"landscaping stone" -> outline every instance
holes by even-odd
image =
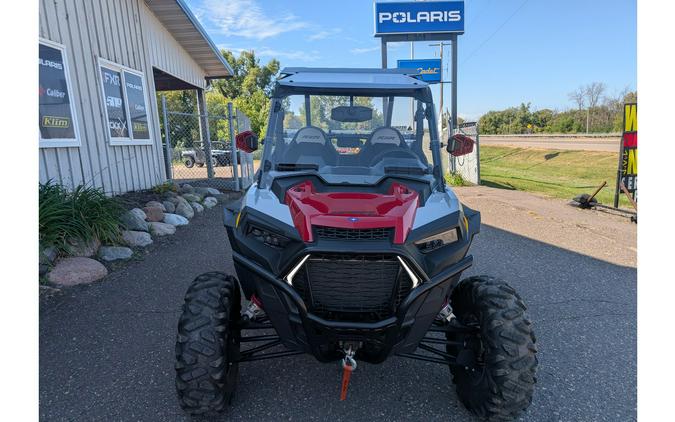
[[[175,212],[175,204],[172,202],[167,200],[162,202],[165,208],[164,212],[173,213]]]
[[[75,239],[70,239],[68,242],[70,246],[68,252],[69,255],[75,257],[90,257],[95,255],[99,248],[101,244],[98,239],[94,239],[88,242],[83,241]]]
[[[139,208],[135,208],[129,211],[134,214],[140,218],[141,219],[145,220],[147,216],[143,210]]]
[[[165,213],[164,218],[164,223],[166,223],[175,226],[179,226],[186,225],[189,223],[188,219],[180,215],[176,214],[169,213]]]
[[[221,193],[220,191],[214,188],[208,187],[196,187],[195,189],[195,193],[197,193],[203,196],[203,197],[212,195],[216,195]]]
[[[211,196],[207,197],[203,200],[203,206],[206,208],[211,208],[215,206],[218,202],[216,198]]]
[[[176,228],[174,225],[168,223],[160,222],[150,222],[149,225],[150,231],[153,235],[158,236],[163,236],[175,234]]]
[[[192,193],[196,190],[192,186],[186,183],[181,186],[180,192],[185,193]]]
[[[194,217],[194,211],[192,207],[187,201],[184,200],[179,202],[176,206],[176,214],[180,215],[188,219],[190,219]]]
[[[204,207],[200,204],[197,202],[192,202],[190,203],[193,209],[196,213],[201,213],[204,211]]]
[[[131,249],[127,247],[117,246],[102,246],[99,250],[99,258],[106,261],[113,261],[123,259],[128,259],[132,257],[133,253]]]
[[[167,201],[172,203],[172,204],[176,205],[181,201],[182,197],[176,196],[172,197],[168,197],[167,200]],[[169,212],[168,210],[167,212]]]
[[[190,202],[199,202],[202,200],[202,196],[198,195],[200,194],[192,193],[186,193],[181,196],[187,201]]]
[[[239,195],[235,197],[234,195],[222,193],[219,193],[217,194],[210,195],[215,198],[220,202],[224,202],[235,199],[238,199]]]
[[[39,261],[40,263],[49,264],[54,262],[57,257],[57,252],[55,248],[53,247],[47,247],[42,250]]]
[[[49,264],[39,263],[39,276],[41,277],[47,274],[47,273],[49,269]]]
[[[144,231],[148,231],[147,223],[145,220],[145,214],[143,213],[144,217],[142,219],[139,214],[131,211],[127,211],[120,217],[120,221],[123,227],[129,230]],[[139,209],[140,212],[144,212],[143,211]]]
[[[149,233],[141,231],[122,231],[122,238],[125,244],[132,247],[144,247],[153,243],[153,241]]]
[[[51,283],[65,286],[69,286],[86,283],[90,283],[106,276],[108,272],[104,265],[94,259],[83,257],[73,257],[69,258],[64,258],[58,261],[53,269],[48,273],[47,278]]]
[[[159,208],[164,212],[166,212],[167,211],[163,203],[158,201],[150,201],[145,204],[145,207],[155,207]]]
[[[164,213],[161,208],[157,207],[147,207],[143,208],[144,213],[145,211],[146,216],[146,220],[149,222],[158,222],[163,221]]]

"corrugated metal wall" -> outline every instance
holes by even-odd
[[[204,73],[181,46],[176,42],[145,5],[143,0],[40,0],[40,37],[65,45],[76,112],[79,119],[81,147],[55,148],[40,148],[40,182],[51,179],[71,187],[81,184],[88,184],[103,188],[106,192],[112,194],[152,187],[165,179],[159,124],[152,67],[157,67],[185,81],[204,88]],[[97,61],[99,57],[144,72],[149,93],[149,117],[153,138],[153,145],[109,146]]]

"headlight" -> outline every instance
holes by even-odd
[[[248,228],[247,234],[253,237],[257,240],[269,246],[277,248],[283,248],[289,243],[289,239],[281,235],[277,234],[265,229],[252,225],[251,224]]]
[[[430,236],[414,243],[420,250],[421,252],[425,253],[430,252],[437,249],[441,247],[458,241],[459,237],[458,228],[453,228],[453,229]]]

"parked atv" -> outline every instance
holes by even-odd
[[[195,166],[202,167],[206,164],[206,153],[202,142],[195,142],[193,148],[181,152],[181,159],[183,163],[187,168],[191,168]],[[232,161],[231,158],[231,149],[222,142],[213,142],[211,146],[212,165],[213,167],[230,165]]]
[[[480,213],[462,205],[443,179],[441,147],[456,155],[470,151],[473,145],[468,137],[454,137],[441,145],[430,87],[406,70],[285,68],[273,91],[267,134],[258,178],[245,194],[240,205],[225,209],[225,225],[232,248],[236,274],[213,272],[198,276],[188,289],[178,327],[176,351],[176,384],[180,403],[187,412],[198,415],[221,411],[228,405],[236,387],[239,363],[309,353],[321,362],[340,362],[344,371],[339,397],[346,399],[350,377],[360,361],[378,364],[394,356],[437,363],[449,367],[460,400],[474,414],[490,420],[513,419],[531,403],[537,364],[535,338],[521,298],[505,281],[485,275],[460,279],[461,274],[472,265],[473,258],[467,252],[480,227]],[[408,140],[393,126],[407,126],[414,119],[413,136]],[[257,139],[248,136],[249,150],[257,149]],[[410,117],[410,98],[416,101],[416,112]]]

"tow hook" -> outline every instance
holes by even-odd
[[[245,311],[243,311],[242,316],[243,321],[254,321],[260,318],[266,314],[262,308],[262,305],[259,299],[255,295],[251,295],[251,300]]]
[[[445,322],[449,322],[455,317],[449,302],[446,297],[446,301],[445,304],[436,317],[436,321],[437,320]]]
[[[341,365],[343,369],[343,373],[341,386],[340,401],[346,400],[347,392],[350,380],[351,374],[357,367],[357,363],[354,357],[356,350],[358,346],[351,343],[345,343],[343,349],[344,357],[341,361]]]

